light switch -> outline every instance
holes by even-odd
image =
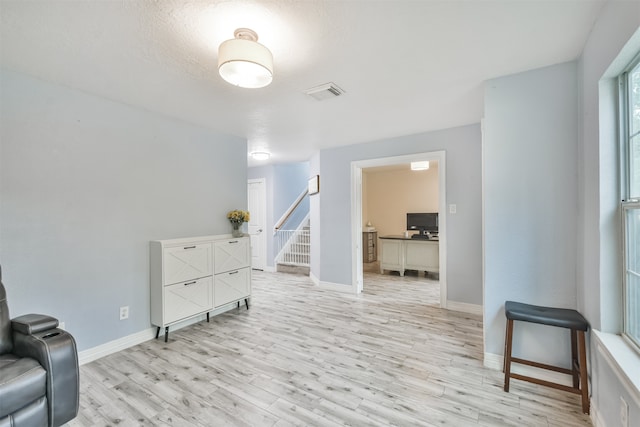
[[[457,212],[457,205],[455,204],[450,204],[449,207],[449,213],[454,214]]]

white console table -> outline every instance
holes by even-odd
[[[167,340],[170,326],[187,319],[206,313],[208,321],[210,311],[227,304],[244,302],[248,310],[251,293],[251,249],[249,237],[231,238],[227,235],[150,241],[151,317],[151,323],[157,327],[156,336],[157,339],[161,328],[165,328],[165,343]]]
[[[407,238],[403,236],[379,236],[380,244],[380,273],[383,274],[385,270],[398,271],[401,277],[406,270],[413,270],[429,272],[439,272],[439,241],[436,239],[419,239]]]

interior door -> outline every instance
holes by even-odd
[[[264,178],[248,180],[248,207],[250,214],[250,220],[248,224],[248,230],[251,242],[251,252],[252,256],[251,265],[253,269],[264,270],[266,266],[266,247],[267,243],[266,226],[266,186]]]

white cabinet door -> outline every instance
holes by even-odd
[[[388,239],[380,239],[380,249],[381,253],[380,266],[381,274],[385,269],[390,270],[399,271],[401,276],[404,275],[404,258],[403,242],[402,240]]]
[[[212,310],[212,304],[210,291],[212,282],[212,276],[200,279],[170,285],[164,287],[164,323],[167,324],[190,317],[197,314]]]
[[[214,257],[215,270],[216,274],[250,266],[250,240],[246,238],[241,238],[231,239],[223,241],[215,242]]]
[[[247,298],[250,294],[250,273],[249,268],[245,268],[236,270],[216,275],[214,281],[214,303],[215,307],[218,307],[236,300]]]
[[[423,271],[439,272],[439,243],[436,241],[419,241],[421,242],[405,241],[406,248],[405,261],[405,269]]]
[[[165,248],[163,253],[164,281],[165,285],[170,284],[187,281],[188,280],[212,275],[212,255],[211,257],[212,246],[210,242],[205,244],[196,244]]]
[[[248,225],[248,232],[250,236],[252,257],[251,264],[252,268],[263,270],[266,266],[267,233],[266,218],[266,187],[264,178],[248,180],[248,208],[251,213]]]

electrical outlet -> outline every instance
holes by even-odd
[[[129,316],[129,306],[122,306],[124,307],[120,307],[120,313],[119,318],[120,320],[124,320],[128,318]]]
[[[628,422],[629,411],[628,404],[622,396],[620,398],[620,418],[621,426],[624,427],[629,427],[629,420]]]
[[[454,214],[457,212],[457,205],[455,204],[450,204],[449,207],[449,213]]]
[[[64,330],[65,330],[65,322],[59,322],[58,328]]]

